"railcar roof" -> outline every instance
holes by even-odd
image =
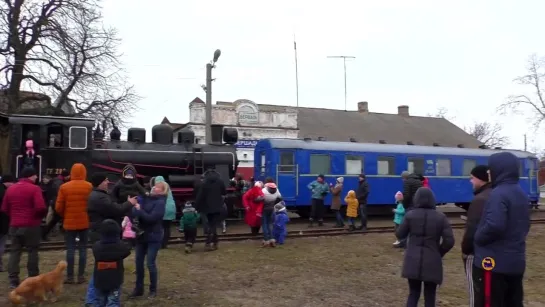
[[[68,126],[77,126],[92,127],[96,124],[94,119],[78,117],[51,116],[37,115],[14,114],[9,114],[9,122],[15,124],[24,124],[45,125],[53,123],[57,123],[62,124]]]
[[[424,155],[428,154],[435,155],[448,155],[471,156],[489,156],[495,153],[505,151],[510,152],[519,158],[529,158],[527,157],[537,158],[533,153],[517,150],[504,150],[480,149],[470,148],[442,147],[411,145],[381,144],[367,143],[345,142],[318,141],[310,140],[310,141],[299,139],[266,139],[260,141],[258,144],[262,142],[268,142],[272,148],[285,149],[323,150],[330,151],[361,152],[393,153],[408,154],[417,154]]]

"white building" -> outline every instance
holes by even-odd
[[[286,106],[267,105],[257,104],[252,101],[245,99],[240,99],[233,102],[223,102],[219,101],[213,105],[212,114],[212,124],[221,124],[227,127],[232,127],[237,128],[239,135],[239,141],[236,145],[238,149],[239,170],[247,179],[253,175],[254,147],[258,140],[265,138],[297,138],[299,130],[298,127],[297,108]],[[196,142],[201,143],[205,141],[205,104],[200,98],[195,98],[189,105],[190,116],[188,124],[182,124],[170,123],[166,117],[163,122],[171,125],[174,129],[173,142],[177,143],[177,132],[184,127],[190,127],[195,133]]]

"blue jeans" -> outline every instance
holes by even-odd
[[[120,301],[120,289],[116,289],[108,292],[104,292],[100,290],[96,290],[96,297],[94,302],[92,306],[95,307],[119,307],[121,306]]]
[[[274,220],[274,213],[272,212],[265,212],[265,210],[262,214],[262,229],[263,233],[264,241],[268,241],[272,239],[272,227]]]
[[[142,293],[144,289],[144,259],[147,258],[146,264],[149,271],[150,281],[149,292],[157,292],[157,278],[158,272],[156,264],[156,259],[158,252],[161,247],[161,242],[155,242],[143,243],[137,242],[135,249],[136,253],[135,261],[136,263],[136,284],[135,289],[137,293]]]
[[[338,225],[340,226],[344,226],[344,219],[342,215],[341,210],[335,210],[336,220]]]
[[[68,280],[74,278],[75,252],[77,248],[79,254],[78,273],[78,277],[83,277],[85,272],[86,264],[87,249],[88,239],[88,230],[83,230],[69,231],[65,231],[66,250],[67,273]],[[79,241],[75,240],[79,237]]]
[[[358,210],[360,215],[361,223],[362,223],[361,226],[363,228],[367,228],[367,211],[366,204],[359,204]]]
[[[94,286],[94,275],[91,275],[91,277],[89,280],[86,294],[85,303],[91,305],[92,307],[96,300],[96,290]]]

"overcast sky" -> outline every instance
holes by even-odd
[[[140,110],[133,119],[134,126],[149,128],[166,116],[173,122],[186,122],[188,118],[188,103],[197,96],[206,99],[200,86],[205,80],[205,64],[211,59],[215,49],[220,48],[223,53],[214,72],[213,100],[230,101],[243,98],[259,103],[296,106],[294,50],[293,41],[296,35],[299,66],[299,106],[344,109],[344,85],[342,60],[326,58],[332,55],[349,55],[357,58],[347,63],[348,87],[348,108],[354,110],[358,101],[368,101],[371,112],[396,113],[398,105],[408,104],[412,115],[425,115],[443,107],[448,108],[456,124],[463,127],[482,120],[499,121],[505,124],[504,132],[511,138],[511,147],[523,148],[523,134],[527,133],[530,146],[537,136],[527,122],[527,116],[505,117],[497,115],[496,108],[509,95],[531,90],[516,86],[511,80],[525,73],[526,58],[533,53],[545,55],[542,21],[545,2],[536,0],[512,1],[501,0],[459,1],[452,2],[425,0],[355,1],[333,1],[283,0],[270,2],[238,0],[225,1],[219,0],[161,0],[155,5],[148,1],[108,0],[104,8],[105,20],[120,31],[124,61],[139,94],[143,97]]]

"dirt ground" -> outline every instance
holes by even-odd
[[[217,252],[202,252],[202,246],[197,246],[194,254],[184,255],[181,245],[173,245],[167,250],[160,251],[158,259],[159,271],[159,296],[152,301],[147,299],[127,300],[126,296],[134,286],[133,256],[126,260],[126,279],[123,289],[123,306],[223,306],[227,307],[236,306],[261,307],[276,306],[337,306],[403,306],[407,293],[406,281],[400,278],[400,269],[403,253],[391,247],[393,236],[388,234],[370,234],[341,237],[329,237],[289,240],[285,246],[272,249],[260,249],[257,241],[249,242],[223,243]],[[533,226],[528,242],[528,264],[525,282],[526,306],[545,306],[545,295],[542,290],[545,283],[545,264],[542,260],[545,253],[545,226]],[[438,306],[467,306],[467,295],[459,246],[461,232],[457,231],[457,245],[445,258],[445,278],[438,294]],[[86,286],[67,285],[61,301],[46,306],[82,306]],[[41,256],[41,270],[51,269],[59,260],[64,259],[64,252],[43,252]],[[0,273],[0,291],[0,306],[9,306],[5,299],[7,292],[7,273]],[[26,263],[22,262],[22,273]]]

